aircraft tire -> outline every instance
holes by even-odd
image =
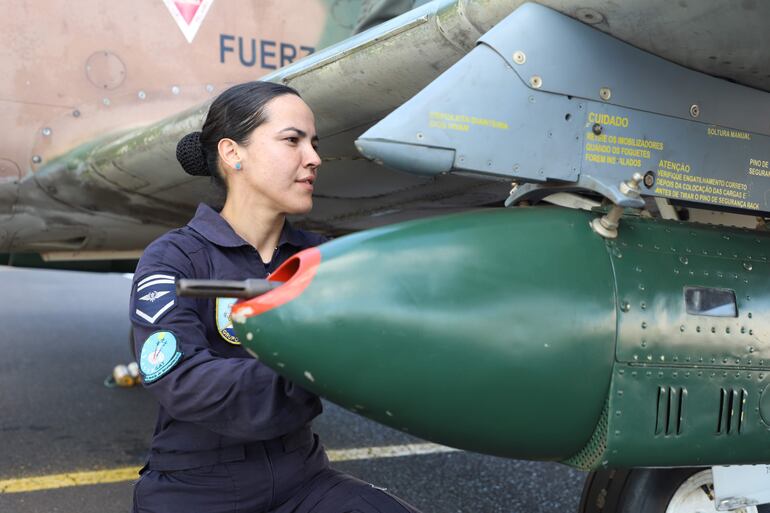
[[[579,513],[695,513],[703,508],[690,508],[692,501],[683,500],[689,491],[702,489],[698,483],[702,482],[713,489],[710,473],[697,475],[707,469],[701,468],[675,468],[665,469],[602,470],[591,472],[586,479],[579,507]],[[770,513],[770,504],[745,509],[746,513]],[[688,481],[691,477],[696,481]]]

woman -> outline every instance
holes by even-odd
[[[286,222],[285,215],[306,213],[311,209],[313,186],[321,161],[316,151],[317,139],[313,114],[294,89],[276,83],[253,82],[229,88],[213,102],[201,132],[186,135],[177,146],[177,157],[188,174],[207,175],[226,187],[226,200],[220,213],[202,203],[187,226],[173,230],[153,242],[145,251],[136,270],[131,301],[135,348],[146,388],[158,398],[160,409],[148,460],[134,489],[134,512],[278,512],[283,513],[412,512],[417,510],[379,489],[329,468],[324,450],[309,424],[322,410],[319,398],[281,377],[246,353],[229,324],[228,313],[233,300],[176,297],[174,283],[179,278],[210,279],[265,278],[294,253],[324,241],[320,236],[294,229]]]

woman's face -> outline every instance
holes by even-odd
[[[229,187],[246,187],[246,193],[258,195],[265,207],[282,214],[301,214],[311,211],[313,186],[321,160],[316,150],[318,142],[313,113],[302,99],[292,94],[285,94],[272,99],[265,107],[267,120],[252,132],[248,145],[237,147],[242,169],[229,172],[236,180],[230,180]]]

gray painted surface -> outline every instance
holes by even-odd
[[[586,25],[537,4],[525,4],[479,39],[482,43],[422,91],[362,135],[357,144],[364,154],[389,166],[419,174],[453,173],[503,177],[519,182],[543,184],[541,195],[558,190],[587,190],[601,194],[624,206],[642,206],[641,201],[625,197],[618,185],[636,173],[649,174],[653,182],[641,189],[644,194],[741,210],[770,211],[770,94],[692,71],[635,48]],[[423,165],[425,148],[435,153],[455,155],[451,166],[435,158],[433,168]],[[518,190],[518,200],[536,196],[540,187],[536,185]]]

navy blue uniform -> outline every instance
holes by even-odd
[[[157,398],[160,406],[148,460],[134,491],[134,512],[299,512],[337,513],[346,511],[401,512],[416,510],[376,488],[329,468],[327,456],[309,424],[322,410],[319,398],[277,374],[244,351],[232,329],[229,313],[233,298],[201,299],[175,296],[175,282],[178,278],[237,280],[266,277],[288,258],[303,249],[323,243],[322,236],[294,229],[286,222],[271,261],[265,265],[256,249],[239,237],[217,212],[202,204],[188,225],[170,232],[153,242],[145,251],[136,270],[130,303],[135,349],[146,388]]]

